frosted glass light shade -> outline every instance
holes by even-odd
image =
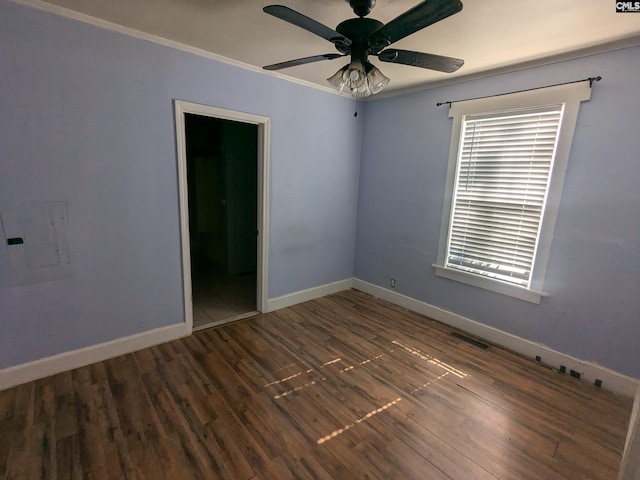
[[[355,97],[365,97],[379,92],[391,81],[374,66],[367,61],[364,65],[360,60],[355,60],[343,67],[326,80],[340,93],[346,92]]]
[[[376,94],[380,92],[390,81],[390,79],[384,75],[381,71],[371,64],[367,62],[367,82],[372,94]]]

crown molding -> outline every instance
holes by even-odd
[[[419,85],[380,93],[360,101],[367,102],[438,88],[501,75],[535,68],[614,51],[640,46],[640,33],[620,38],[607,42],[578,49],[513,64],[456,76]]]
[[[280,79],[342,97],[347,98],[352,98],[337,92],[329,86],[325,86],[293,77],[274,71],[270,71],[196,47],[111,22],[63,7],[40,0],[7,0],[13,3],[47,12],[139,39],[147,41],[181,51],[270,77]],[[556,54],[533,59],[513,64],[446,78],[446,79],[423,83],[419,85],[383,92],[374,96],[354,99],[359,102],[369,102],[437,88],[525,70],[613,51],[640,46],[640,33],[623,37],[607,42]]]
[[[100,28],[132,37],[212,60],[263,75],[287,81],[343,97],[334,89],[296,78],[274,71],[270,71],[196,47],[118,24],[76,11],[68,8],[38,0],[7,0],[13,3],[42,11],[95,26]]]

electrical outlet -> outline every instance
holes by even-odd
[[[395,288],[396,284],[396,279],[392,278],[390,280],[390,286],[391,288]]]

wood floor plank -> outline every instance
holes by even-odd
[[[57,443],[56,458],[56,467],[57,477],[60,479],[79,480],[83,478],[82,461],[80,454],[80,447],[78,441],[78,437],[74,435],[62,437]]]
[[[106,456],[108,452],[104,447],[105,444],[110,444],[113,440],[111,436],[112,427],[102,417],[99,407],[102,403],[100,390],[106,388],[106,384],[91,384],[90,369],[82,368],[75,372],[73,385],[76,401],[79,455],[83,471],[97,479],[107,479],[107,463]],[[112,473],[117,476],[116,472]]]
[[[632,400],[618,396],[492,345],[484,351],[451,335],[454,329],[404,309],[352,290],[200,332],[184,338],[0,392],[0,477],[4,479],[231,479],[235,480],[312,479],[563,480],[615,478],[622,451]]]

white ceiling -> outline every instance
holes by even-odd
[[[463,0],[464,7],[462,11],[396,43],[394,47],[465,59],[465,65],[452,75],[419,68],[380,62],[374,57],[369,59],[392,79],[385,92],[438,85],[444,83],[612,49],[640,44],[640,13],[615,13],[616,0]],[[301,57],[335,52],[333,45],[321,38],[263,12],[261,7],[274,3],[283,4],[332,28],[343,20],[354,16],[347,0],[46,0],[46,2],[150,34],[175,41],[257,67]],[[346,63],[345,58],[283,69],[280,74],[327,87],[326,79]],[[377,4],[369,16],[385,23],[417,4],[420,0],[377,0]]]

